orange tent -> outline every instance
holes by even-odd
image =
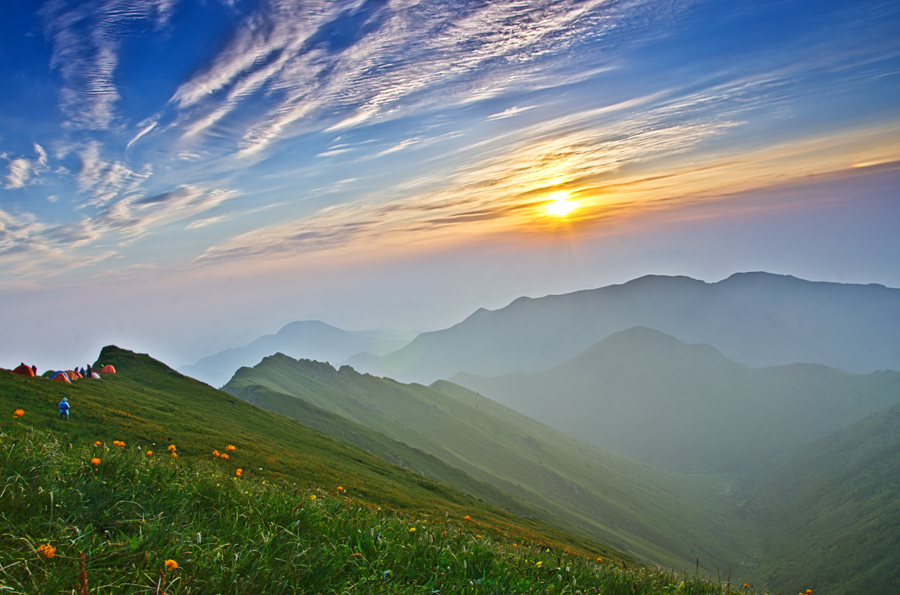
[[[66,373],[70,380],[74,380],[81,379],[82,377],[77,371],[67,370]]]
[[[58,371],[52,376],[51,380],[54,380],[66,383],[70,383],[69,379],[65,372]]]
[[[106,374],[112,374],[116,373],[116,372],[115,368],[111,365],[105,365],[101,371],[101,373]]]
[[[34,376],[33,370],[28,365],[22,364],[14,369],[13,373],[20,375],[32,377]]]

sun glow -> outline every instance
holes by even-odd
[[[547,215],[560,218],[564,218],[574,211],[578,206],[577,202],[571,199],[568,192],[560,191],[547,196],[544,211]]]

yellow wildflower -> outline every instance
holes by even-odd
[[[411,527],[409,530],[410,533],[412,533],[416,531],[416,528],[415,527]]]

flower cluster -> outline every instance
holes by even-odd
[[[125,446],[125,443],[123,441],[115,440],[114,439],[113,444],[114,446],[123,447]]]
[[[43,544],[37,547],[37,553],[41,556],[48,559],[55,557],[56,548],[47,543],[48,544]]]

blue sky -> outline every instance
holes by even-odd
[[[737,271],[766,270],[810,279],[900,285],[900,233],[900,5],[892,1],[537,1],[533,2],[50,0],[9,3],[0,24],[0,304],[9,322],[0,341],[0,365],[10,367],[25,359],[53,368],[93,359],[101,346],[112,342],[181,364],[300,319],[317,318],[343,328],[435,329],[454,324],[479,307],[496,308],[521,295],[542,295],[623,282],[646,273],[684,274],[714,282]]]

